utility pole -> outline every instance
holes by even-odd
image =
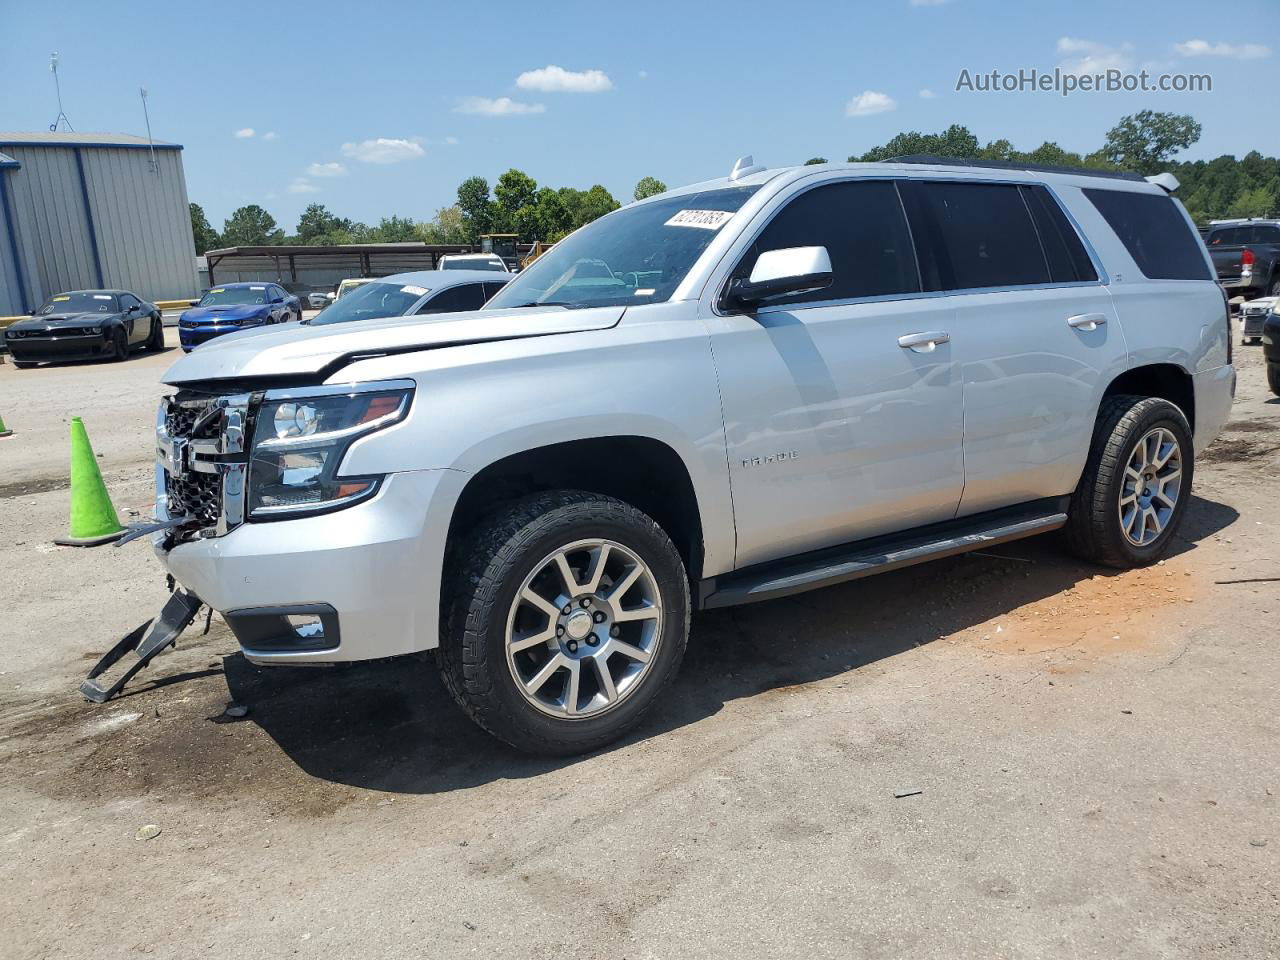
[[[154,146],[149,119],[149,114],[147,104],[147,100],[148,94],[146,88],[140,88],[140,96],[142,103],[147,134],[150,151],[150,165],[153,173],[158,174],[158,163],[155,156]]]
[[[59,58],[56,51],[51,54],[50,63],[50,69],[53,74],[58,107],[58,114],[54,123],[49,126],[50,131],[56,132],[61,124],[65,123],[68,130],[74,132],[72,125],[64,111],[60,88],[60,82],[58,76],[58,68]]]

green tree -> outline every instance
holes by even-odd
[[[480,234],[490,232],[493,219],[493,205],[487,180],[479,176],[472,176],[459,185],[457,193],[457,205],[463,216],[468,242],[475,242]]]
[[[1241,193],[1228,209],[1228,216],[1233,218],[1266,217],[1276,210],[1276,199],[1265,187],[1258,187]]]
[[[284,238],[284,231],[278,228],[275,219],[264,209],[255,203],[237,208],[225,222],[221,241],[228,246],[272,245],[282,243]]]
[[[418,226],[411,218],[394,216],[382,218],[377,226],[371,231],[373,239],[368,242],[385,243],[409,242],[418,240]]]
[[[217,248],[220,242],[219,236],[209,223],[201,205],[194,203],[189,203],[189,209],[196,255],[203,255],[207,250]]]
[[[1185,149],[1200,139],[1202,126],[1189,115],[1144,110],[1134,114],[1125,116],[1108,132],[1102,152],[1106,159],[1117,166],[1144,174],[1156,173],[1163,169],[1178,150]]]
[[[573,191],[573,203],[569,207],[572,218],[572,228],[576,229],[618,208],[620,205],[603,186],[597,184],[585,191]]]
[[[548,187],[543,187],[537,193],[535,203],[538,227],[538,233],[533,239],[549,242],[556,242],[571,230],[573,223],[572,216],[565,204],[560,192]]]
[[[977,139],[966,127],[954,124],[940,134],[926,134],[915,131],[900,133],[882,146],[872,148],[860,156],[849,156],[849,162],[882,162],[893,157],[923,154],[952,158],[973,158],[979,155],[979,144]]]
[[[459,244],[469,242],[464,214],[457,204],[438,209],[431,222],[417,224],[417,235],[423,242],[431,244]]]
[[[499,177],[494,188],[495,207],[494,232],[520,232],[517,214],[522,208],[531,207],[534,202],[538,187],[536,181],[520,170],[511,168]]]
[[[804,165],[815,165],[824,164],[828,162],[827,158],[819,156],[815,156],[806,161]]]
[[[296,242],[303,244],[323,244],[332,241],[332,236],[349,230],[351,222],[331,214],[323,204],[313,203],[307,206],[299,219],[296,231]]]
[[[638,181],[633,192],[633,197],[637,201],[666,192],[668,188],[665,183],[651,176],[645,176]]]

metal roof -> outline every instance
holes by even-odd
[[[47,131],[25,132],[0,131],[0,146],[98,147],[148,148],[181,150],[183,145],[162,141],[149,141],[144,137],[121,133],[99,132],[55,132]]]
[[[221,259],[234,256],[248,257],[259,256],[270,257],[294,255],[329,256],[345,256],[364,254],[397,254],[421,252],[430,253],[468,253],[472,248],[467,244],[448,244],[430,245],[420,242],[411,242],[329,245],[287,245],[240,246],[207,250],[203,256]]]

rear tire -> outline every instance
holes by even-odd
[[[1268,385],[1270,389],[1276,396],[1280,396],[1280,364],[1272,363],[1267,363],[1267,375]]]
[[[1113,567],[1127,568],[1152,564],[1166,553],[1189,503],[1194,466],[1192,433],[1181,409],[1161,398],[1119,395],[1105,399],[1098,415],[1089,457],[1079,485],[1072,496],[1066,535],[1071,550],[1082,558]]]
[[[1276,297],[1280,297],[1280,273],[1277,273],[1272,279],[1267,288],[1266,296]]]
[[[512,503],[470,534],[457,554],[459,570],[446,595],[439,661],[445,684],[461,708],[484,729],[519,750],[546,755],[571,755],[591,751],[616,739],[636,725],[677,672],[687,643],[690,609],[688,581],[681,558],[664,530],[642,511],[611,497],[577,491],[540,493]]]

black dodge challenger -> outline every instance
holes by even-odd
[[[120,290],[85,290],[61,293],[51,297],[29,318],[14,322],[4,331],[5,341],[15,366],[21,368],[45,361],[78,360],[106,357],[124,361],[133,349],[161,350],[165,344],[161,313],[154,304],[143,301],[131,292]]]

